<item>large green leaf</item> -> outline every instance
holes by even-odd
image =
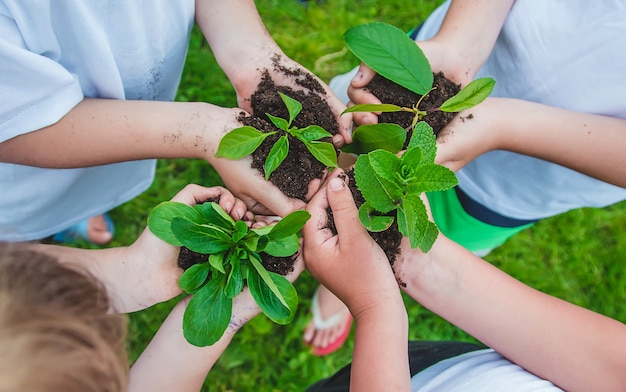
[[[316,125],[311,125],[306,127],[299,130],[298,136],[294,135],[301,141],[312,141],[321,139],[327,137],[332,137],[332,134],[321,127]]]
[[[459,93],[445,101],[440,108],[441,111],[448,112],[459,112],[470,108],[480,103],[490,95],[496,83],[494,79],[490,78],[479,78],[471,82],[459,92]]]
[[[392,104],[358,104],[347,108],[342,113],[359,112],[398,112],[403,110],[401,106],[396,105]]]
[[[205,202],[207,203],[198,204],[193,207],[203,216],[205,222],[218,226],[222,228],[226,231],[230,231],[234,230],[235,224],[234,219],[220,207],[218,203],[212,202]],[[196,222],[199,223],[204,223],[202,222]]]
[[[358,212],[359,219],[366,229],[371,232],[379,232],[387,230],[393,223],[395,217],[384,215],[375,215],[375,211],[369,203],[365,202],[359,207]]]
[[[426,208],[424,204],[418,196],[409,196],[404,198],[402,203],[398,208],[397,212],[398,226],[400,232],[410,240],[411,247],[414,248],[421,244],[427,230],[428,222],[428,217]]]
[[[334,168],[338,166],[337,159],[337,151],[332,143],[316,141],[302,141],[311,154],[320,162],[326,166]]]
[[[270,320],[282,325],[290,323],[294,319],[298,304],[298,298],[296,289],[285,277],[275,273],[267,271],[267,278],[280,294],[278,297],[268,284],[268,281],[259,274],[257,270],[250,268],[247,279],[248,285],[252,296],[263,312]]]
[[[366,200],[379,212],[386,213],[392,210],[396,207],[395,202],[399,191],[401,194],[401,189],[396,185],[391,193],[388,189],[394,187],[394,183],[379,179],[373,169],[370,163],[369,154],[358,157],[354,167],[354,173],[356,184]]]
[[[396,124],[383,123],[375,124],[362,125],[356,128],[352,135],[353,140],[351,144],[345,145],[341,150],[345,152],[360,154],[365,154],[377,149],[382,149],[394,153],[398,153],[403,147],[406,137],[406,131],[400,126]]]
[[[300,246],[299,240],[297,235],[294,234],[287,237],[282,237],[278,239],[269,241],[263,251],[269,255],[276,257],[286,257],[291,256],[297,252]]]
[[[286,157],[289,151],[289,144],[287,135],[282,135],[273,146],[266,158],[264,166],[265,174],[265,178],[268,179],[273,171],[276,170]]]
[[[250,126],[245,126],[232,130],[221,138],[215,157],[223,157],[235,160],[240,159],[250,154],[257,149],[260,144],[269,136],[276,132],[270,132],[264,133]]]
[[[240,257],[236,252],[232,252],[229,257],[231,267],[230,271],[224,291],[225,295],[229,297],[229,298],[233,298],[243,290],[244,284],[244,277],[241,266],[244,261]]]
[[[209,274],[210,266],[206,263],[200,263],[191,266],[180,276],[179,281],[179,287],[184,291],[188,293],[192,293],[199,289],[203,285],[207,279]]]
[[[200,225],[182,218],[175,217],[172,221],[172,229],[178,240],[182,245],[197,253],[206,254],[211,254],[221,252],[229,249],[232,245],[232,240],[230,236],[216,226]]]
[[[289,118],[288,125],[290,126],[294,119],[299,114],[302,109],[302,106],[300,102],[280,92],[279,91],[279,95],[285,104],[288,110],[289,114]]]
[[[430,125],[423,121],[419,121],[413,129],[411,137],[408,144],[407,149],[410,149],[415,147],[419,147],[422,153],[422,163],[433,163],[435,160],[437,149],[436,142],[436,138]]]
[[[247,277],[249,286],[251,285],[250,280],[251,277],[255,277],[257,274],[262,279],[269,290],[280,302],[283,306],[289,308],[289,305],[283,297],[278,287],[275,283],[270,276],[270,271],[268,271],[264,268],[258,255],[254,254],[250,254],[249,260],[254,268],[249,268]],[[256,296],[254,300],[257,300]],[[253,297],[255,295],[253,292]]]
[[[344,34],[344,39],[348,48],[363,62],[382,76],[422,96],[430,90],[433,84],[433,74],[429,62],[418,45],[401,30],[394,26],[379,22],[376,22],[353,27]]]
[[[297,210],[290,213],[281,219],[274,225],[267,226],[270,230],[266,233],[269,240],[274,240],[290,236],[299,232],[311,216],[309,212],[305,210]]]
[[[458,184],[458,179],[453,171],[443,166],[435,164],[423,164],[413,169],[413,177],[407,185],[407,193],[419,195],[420,193],[425,192],[440,191],[450,189]]]
[[[151,210],[148,216],[148,227],[153,234],[162,240],[174,246],[182,246],[182,245],[173,232],[171,226],[171,222],[174,217],[180,217],[196,223],[202,223],[202,216],[192,207],[183,203],[168,201],[159,204]]]
[[[228,326],[232,313],[232,300],[223,294],[223,280],[216,279],[212,279],[193,296],[188,304],[183,317],[183,335],[190,344],[200,347],[209,346],[217,342],[221,337]]]

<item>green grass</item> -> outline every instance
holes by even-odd
[[[488,256],[488,260],[518,279],[538,289],[622,321],[626,323],[626,278],[623,273],[626,259],[626,242],[620,241],[626,230],[626,202],[604,209],[584,209],[543,221],[512,239]],[[328,357],[320,358],[310,355],[302,340],[302,332],[309,320],[310,298],[316,286],[315,282],[306,272],[296,283],[301,302],[295,321],[287,326],[277,326],[260,315],[241,330],[208,377],[203,391],[288,391],[301,390],[320,378],[328,376],[351,360],[352,336],[343,348]],[[327,0],[319,5],[301,6],[294,0],[258,0],[257,5],[271,34],[287,54],[328,82],[333,75],[351,70],[359,62],[344,49],[342,35],[350,26],[373,21],[386,21],[408,31],[429,14],[441,1],[410,1],[406,0],[364,1]],[[148,191],[111,212],[117,229],[115,245],[129,245],[144,228],[148,211],[159,202],[168,200],[188,183],[196,183],[208,186],[222,184],[219,176],[206,162],[194,160],[163,160],[158,163],[156,179]],[[194,31],[178,98],[182,101],[205,101],[224,106],[234,106],[236,102],[234,92],[198,31]],[[406,298],[411,321],[410,337],[414,339],[462,340],[473,341],[470,336]],[[130,315],[129,355],[133,361],[147,344],[173,305],[173,301]]]

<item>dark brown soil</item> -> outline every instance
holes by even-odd
[[[450,113],[434,110],[439,107],[449,98],[457,94],[460,90],[460,86],[449,80],[441,73],[436,73],[434,76],[433,90],[422,101],[419,106],[421,110],[429,112],[422,120],[428,123],[433,129],[435,136],[452,120],[456,113]],[[382,103],[393,104],[404,107],[413,107],[419,100],[421,96],[378,75],[377,74],[367,87]],[[414,115],[408,112],[392,112],[379,114],[379,123],[393,123],[401,126],[409,131]],[[406,141],[408,142],[410,134]]]
[[[277,86],[267,70],[263,74],[263,78],[256,91],[251,97],[252,112],[250,116],[244,115],[238,119],[242,124],[252,126],[264,132],[280,131],[274,135],[268,137],[252,155],[253,162],[252,166],[264,175],[264,166],[265,160],[275,142],[280,136],[284,135],[284,131],[278,129],[269,120],[266,114],[288,119],[288,112],[278,93],[280,92],[300,102],[303,108],[291,125],[299,128],[303,128],[310,125],[318,125],[333,135],[337,134],[339,126],[334,115],[326,101],[324,89],[315,79],[299,70],[288,69],[277,66],[276,70],[290,76],[301,89],[295,90],[288,86]],[[285,195],[306,201],[308,185],[311,180],[323,178],[326,167],[314,158],[302,143],[295,138],[288,136],[290,148],[287,157],[268,179],[277,186]],[[331,142],[330,138],[321,141]]]

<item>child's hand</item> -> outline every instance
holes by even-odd
[[[183,271],[179,268],[177,263],[179,252],[179,248],[168,244],[154,236],[147,227],[138,239],[127,250],[128,267],[131,271],[125,273],[124,279],[129,279],[125,285],[120,287],[120,292],[125,293],[123,301],[124,305],[124,312],[139,310],[170,299],[182,292],[178,285],[178,280]],[[252,221],[253,214],[247,210],[243,201],[233,196],[231,192],[224,188],[217,186],[208,188],[194,184],[190,184],[173,197],[172,201],[180,202],[190,205],[200,204],[208,200],[219,199],[219,205],[236,220]]]
[[[303,255],[306,268],[320,283],[328,288],[344,302],[355,316],[365,310],[378,304],[389,297],[399,295],[399,290],[388,260],[382,250],[369,235],[359,220],[357,210],[351,193],[344,181],[337,176],[343,173],[339,168],[331,176],[330,180],[312,199],[307,208],[312,216],[303,229]],[[329,205],[332,210],[337,232],[335,236],[328,228],[327,222]]]

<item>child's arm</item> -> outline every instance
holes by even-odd
[[[196,20],[215,54],[217,60],[236,90],[239,106],[251,112],[249,98],[256,89],[263,76],[262,71],[266,69],[277,85],[291,86],[295,90],[307,90],[302,86],[297,84],[295,79],[302,80],[307,78],[318,82],[324,93],[312,91],[312,93],[323,94],[337,118],[339,125],[339,134],[334,137],[335,144],[340,145],[351,140],[351,128],[352,116],[349,114],[341,116],[345,106],[326,84],[311,72],[287,56],[273,39],[265,27],[253,0],[233,0],[229,1],[213,0],[196,0]],[[295,73],[302,73],[296,78]]]
[[[312,216],[303,229],[303,255],[307,270],[346,304],[355,320],[356,326],[355,341],[350,382],[350,391],[397,391],[410,390],[410,373],[407,359],[408,321],[405,307],[396,281],[388,260],[381,248],[374,242],[360,222],[352,195],[344,181],[336,177],[341,171],[337,170],[326,187],[315,195],[307,207]],[[327,225],[327,209],[330,205],[338,233],[333,236]]]
[[[181,293],[178,283],[182,271],[177,264],[179,249],[164,242],[156,237],[146,228],[138,240],[128,247],[101,249],[84,249],[53,245],[37,244],[32,246],[46,253],[56,256],[62,263],[75,265],[80,269],[85,270],[104,284],[116,312],[127,313],[143,309],[172,298]],[[171,200],[191,205],[201,203],[209,199],[219,198],[219,205],[235,219],[250,217],[243,202],[237,199],[227,190],[221,187],[208,188],[196,185],[188,185]]]
[[[626,144],[626,119],[576,112],[522,100],[503,98],[487,98],[484,102],[469,110],[459,113],[447,127],[442,130],[437,139],[438,145],[437,162],[456,171],[480,154],[493,150],[507,150],[553,162],[606,182],[626,188],[626,156],[623,152],[623,148]]]
[[[430,252],[425,255],[418,250],[410,249],[408,244],[404,244],[402,256],[394,265],[396,276],[406,284],[405,291],[421,304],[474,336],[520,366],[568,391],[622,391],[626,389],[626,352],[623,344],[626,340],[626,326],[622,323],[530,288],[457,244],[440,235]]]

